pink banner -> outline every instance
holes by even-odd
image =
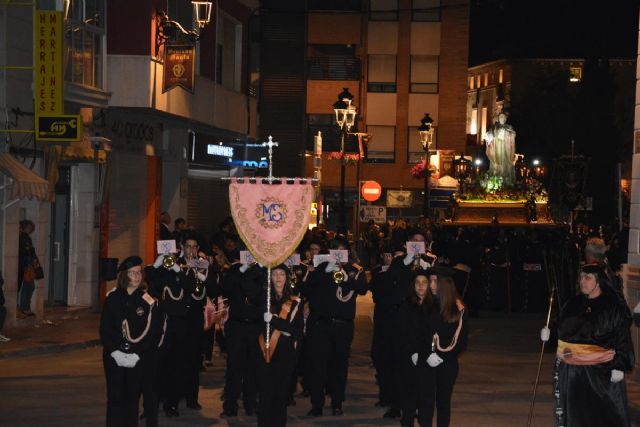
[[[243,183],[239,183],[234,178],[229,187],[230,208],[236,227],[241,238],[257,262],[265,266],[274,267],[284,262],[295,250],[303,238],[308,227],[310,216],[310,209],[313,198],[313,189],[311,183],[301,184],[298,179],[292,184],[264,184],[258,181],[254,184],[245,179]]]

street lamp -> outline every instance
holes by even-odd
[[[459,183],[460,193],[462,194],[464,191],[463,182],[469,177],[471,169],[471,162],[465,158],[463,153],[460,153],[459,157],[456,158],[454,154],[453,164],[455,177]]]
[[[426,171],[424,183],[424,194],[423,213],[423,217],[427,218],[429,209],[429,182],[431,174],[430,163],[430,155],[431,157],[430,149],[433,142],[434,126],[432,125],[433,121],[428,112],[421,120],[421,125],[418,129],[420,138],[420,141],[425,152]]]
[[[341,132],[341,173],[340,178],[339,231],[346,235],[346,218],[345,195],[345,140],[346,136],[353,126],[355,122],[356,114],[356,107],[352,105],[353,95],[349,92],[348,88],[343,88],[343,91],[338,95],[338,99],[333,106],[336,117],[336,122]]]
[[[192,4],[194,12],[195,20],[199,28],[202,28],[207,25],[210,21],[212,7],[213,1],[200,1],[192,0]]]

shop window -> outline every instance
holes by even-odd
[[[372,137],[367,148],[367,161],[374,163],[393,163],[395,160],[395,126],[389,126],[367,125],[367,131]]]
[[[441,20],[441,0],[412,0],[412,21],[419,21],[436,22]]]
[[[410,92],[415,93],[438,93],[438,56],[426,55],[411,55],[411,81]]]
[[[398,20],[398,0],[370,0],[370,20],[377,21],[394,21]]]
[[[65,57],[64,62],[65,81],[100,89],[104,88],[103,68],[105,61],[105,0],[70,0],[66,5],[65,11],[66,15],[65,26]]]
[[[396,55],[369,55],[368,62],[368,92],[396,92]]]

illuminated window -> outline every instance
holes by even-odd
[[[582,68],[580,67],[570,67],[569,72],[569,81],[574,83],[576,82],[580,82],[582,77]]]
[[[498,83],[503,83],[503,69],[499,69],[498,72]]]
[[[469,89],[472,90],[474,89],[474,79],[473,77],[469,77]]]
[[[476,87],[479,88],[481,87],[481,77],[482,76],[478,75],[476,77]]]
[[[487,126],[488,113],[487,108],[486,106],[483,106],[481,112],[481,139],[484,140],[486,136]]]
[[[469,134],[473,135],[477,135],[478,127],[478,112],[477,108],[473,108],[471,112],[471,119],[470,123]]]
[[[488,73],[484,73],[484,87],[487,87],[489,83],[489,75]]]

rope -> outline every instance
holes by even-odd
[[[166,293],[167,294],[168,293],[171,299],[175,301],[179,301],[182,300],[184,291],[184,289],[181,289],[178,297],[174,296],[171,290],[168,286],[165,286],[164,290],[163,291],[163,300]]]
[[[434,342],[438,350],[442,352],[448,352],[452,351],[455,347],[457,343],[462,326],[464,309],[461,310],[457,328],[451,343],[448,347],[444,348],[440,347],[440,338],[437,332],[434,336]]]
[[[139,343],[141,340],[145,338],[150,328],[151,323],[152,309],[154,307],[150,307],[145,328],[139,337],[135,338],[131,338],[131,336],[128,322],[127,318],[123,320],[122,325],[123,335],[130,343],[135,344]]]

